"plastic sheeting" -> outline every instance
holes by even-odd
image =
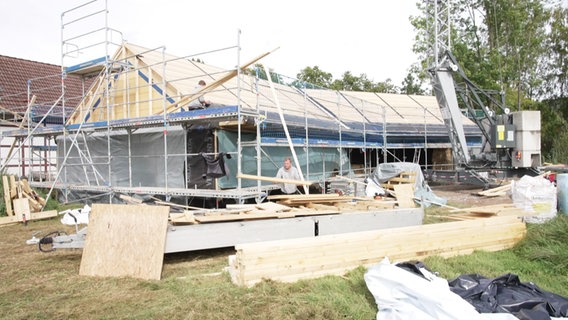
[[[334,169],[338,170],[338,174],[340,168],[346,173],[350,168],[346,149],[311,147],[307,150],[302,147],[296,147],[295,150],[305,179],[312,181],[322,180],[324,176],[329,177]],[[273,147],[262,146],[261,162],[260,175],[270,177],[274,177],[283,163],[284,158],[291,157],[291,152],[286,143],[283,146]],[[219,148],[219,152],[231,153],[236,154],[237,148],[237,132],[219,131],[218,134]],[[246,174],[257,175],[256,149],[253,147],[247,147],[242,150],[241,154],[243,158],[241,171]],[[222,178],[218,180],[220,188],[235,188],[237,185],[236,175],[237,169],[237,156],[235,155],[232,159],[225,162],[231,174],[227,177]],[[243,179],[241,182],[243,187],[257,186],[257,181]],[[254,141],[256,135],[242,133],[242,141]],[[309,167],[305,164],[309,162]],[[269,183],[263,182],[263,184],[271,184]]]
[[[82,209],[70,209],[60,212],[59,214],[64,216],[60,220],[62,224],[69,225],[88,224],[91,208],[89,205],[85,205]]]
[[[119,133],[111,132],[107,139],[107,133],[94,133],[90,135],[78,136],[77,144],[71,144],[71,136],[67,136],[64,149],[63,136],[57,137],[57,147],[58,167],[62,164],[67,152],[69,152],[65,167],[61,172],[60,180],[72,184],[98,186],[145,187],[165,187],[167,178],[167,187],[180,188],[185,186],[184,179],[185,130],[171,128],[167,133],[167,149],[164,135],[164,130],[160,128],[152,128],[150,129],[140,129],[129,135],[123,132]],[[110,140],[110,168],[108,163],[109,143]],[[165,150],[167,150],[167,162],[164,156]],[[107,180],[110,175],[110,181]]]
[[[427,207],[433,203],[440,204],[447,204],[447,199],[436,196],[431,189],[424,178],[420,165],[414,163],[400,162],[395,163],[380,163],[370,176],[371,181],[376,185],[380,186],[381,184],[386,182],[390,179],[398,176],[403,172],[414,172],[415,174],[414,196],[419,199],[423,199],[423,205]],[[374,184],[369,184],[371,189]]]
[[[568,299],[564,297],[540,289],[536,284],[529,282],[522,283],[517,275],[513,274],[507,274],[494,278],[486,278],[477,274],[469,274],[467,275],[462,275],[449,282],[450,289],[470,303],[480,312],[508,312],[523,320],[542,320],[551,319],[551,317],[568,317]]]
[[[421,269],[421,276],[390,263],[386,257],[379,263],[370,267],[364,276],[367,287],[374,297],[378,307],[377,320],[405,320],[409,319],[432,320],[457,320],[496,319],[511,320],[517,318],[509,314],[479,314],[472,305],[450,290],[446,280],[438,277],[425,269]]]

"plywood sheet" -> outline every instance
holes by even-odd
[[[161,276],[169,211],[169,207],[163,206],[149,206],[106,204],[93,204],[89,220],[87,237],[83,251],[79,274],[90,276],[130,277],[159,280]]]

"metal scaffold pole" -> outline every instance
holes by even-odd
[[[237,167],[237,172],[242,173],[242,139],[242,132],[241,134],[242,126],[242,116],[241,109],[242,107],[240,97],[240,79],[241,75],[240,56],[240,49],[241,51],[240,42],[240,38],[241,32],[239,28],[237,35],[237,97],[237,128],[238,132],[237,145],[237,156],[238,160]],[[242,187],[242,182],[241,178],[237,178],[237,190],[240,191]],[[243,199],[239,198],[238,201],[240,203],[244,203]]]

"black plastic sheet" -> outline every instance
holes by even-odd
[[[550,317],[568,317],[568,299],[559,295],[540,289],[537,285],[531,282],[521,282],[517,275],[509,273],[495,278],[486,278],[478,274],[471,274],[461,275],[449,282],[450,289],[474,306],[479,313],[510,313],[523,320],[537,320],[550,319]]]

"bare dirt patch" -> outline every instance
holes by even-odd
[[[435,195],[444,198],[448,200],[448,205],[462,208],[502,204],[511,204],[512,202],[510,195],[506,195],[494,197],[481,196],[477,194],[484,189],[481,187],[476,185],[466,184],[447,184],[443,185],[430,185]]]

